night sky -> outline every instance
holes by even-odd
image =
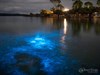
[[[42,9],[49,9],[54,6],[53,5],[49,0],[0,0],[0,13],[5,12],[9,13],[7,12],[12,13],[30,13],[31,12],[36,13],[40,11]],[[69,8],[69,10],[72,6],[72,2],[73,4],[72,0],[61,0],[63,5],[67,8]],[[96,1],[98,0],[81,0],[84,1],[90,1],[94,3],[94,5],[96,5]]]

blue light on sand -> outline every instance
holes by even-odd
[[[52,43],[53,42],[43,37],[38,36],[33,38],[29,41],[29,44],[33,47],[37,49],[44,49],[42,48],[47,49],[53,49],[54,48],[54,44]]]

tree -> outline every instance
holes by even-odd
[[[80,0],[72,0],[76,2],[74,2],[72,8],[73,6],[73,9],[77,10],[81,8],[82,8],[83,2]]]
[[[64,7],[61,3],[59,4],[58,4],[56,8],[59,10],[63,10],[64,8]]]
[[[50,10],[54,12],[56,9],[55,7],[52,7]]]
[[[55,7],[62,2],[60,1],[62,0],[50,0],[50,2],[54,4]]]
[[[62,9],[63,11],[64,7],[61,3],[61,0],[50,0],[50,2],[54,4],[55,8],[54,6],[51,10],[55,13],[54,14],[58,15],[58,19],[60,16],[61,14],[62,16],[63,12]]]
[[[97,4],[100,8],[100,0],[97,0]]]
[[[56,10],[55,9],[54,14],[57,14],[59,19],[60,15],[62,15],[63,13],[63,11],[61,10]]]
[[[47,14],[47,11],[43,9],[44,10],[41,10],[40,14],[44,15]]]
[[[74,2],[72,7],[75,12],[75,16],[79,17],[79,13],[81,8],[82,8],[83,2],[80,0],[73,0]]]
[[[85,2],[84,5],[84,7],[89,8],[87,9],[93,8],[93,4],[90,2]]]
[[[85,2],[84,5],[86,11],[87,9],[87,14],[90,16],[88,16],[90,20],[92,16],[93,11],[94,13],[94,8],[92,3],[88,1],[89,2]]]

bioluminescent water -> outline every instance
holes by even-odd
[[[24,36],[19,37],[13,36],[6,36],[6,38],[1,37],[3,38],[0,39],[5,40],[6,44],[5,45],[9,47],[5,47],[3,51],[1,51],[2,52],[0,53],[4,55],[1,55],[0,56],[1,61],[0,59],[1,65],[0,64],[2,70],[4,67],[4,72],[5,70],[7,74],[11,74],[22,75],[31,74],[31,75],[34,74],[38,75],[38,72],[43,73],[43,75],[45,74],[49,75],[62,74],[68,74],[66,73],[70,72],[71,67],[70,66],[77,64],[78,64],[78,61],[74,59],[71,60],[67,55],[61,54],[60,53],[61,50],[60,45],[61,45],[60,42],[62,41],[56,41],[60,38],[56,38],[56,40],[54,40],[52,39],[56,37],[52,37],[55,36],[53,35],[60,36],[56,34],[58,33],[50,33],[49,36],[47,36],[48,34],[43,35],[38,33],[37,33],[34,35],[28,36],[28,35],[24,37]],[[25,67],[26,69],[28,66],[28,70],[26,71],[25,72]],[[4,50],[7,48],[7,52],[5,51]],[[11,44],[8,45],[9,42],[10,41]],[[57,72],[60,70],[62,72]],[[5,41],[0,42],[2,43]],[[9,38],[9,41],[7,41],[8,40]],[[63,71],[65,70],[66,72]],[[24,69],[22,69],[23,67]],[[35,69],[35,73],[34,71]]]
[[[38,36],[37,36],[33,38],[29,41],[30,45],[37,49],[40,49],[45,48],[43,49],[47,48],[45,49],[50,49],[54,48],[54,42],[53,44],[52,40],[50,40],[44,37]]]
[[[99,67],[99,56],[98,58],[100,48],[99,45],[100,41],[99,30],[99,24],[98,26],[99,20],[96,24],[91,22],[87,20],[84,22],[83,23],[83,19],[81,22],[76,20],[67,20],[66,18],[62,19],[48,18],[38,18],[20,17],[0,17],[2,20],[0,27],[0,75],[76,75],[85,74],[83,75],[92,74],[99,75],[100,73],[97,71]],[[90,70],[91,68],[96,71],[89,72],[91,71],[84,70],[86,69]]]

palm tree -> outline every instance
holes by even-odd
[[[83,2],[80,0],[74,0],[75,2],[74,1],[72,8],[73,6],[73,9],[77,10],[81,8],[82,8]]]
[[[93,8],[93,4],[92,3],[88,1],[89,2],[85,2],[84,7],[89,8],[87,9]]]
[[[97,0],[97,4],[100,8],[100,0]]]

